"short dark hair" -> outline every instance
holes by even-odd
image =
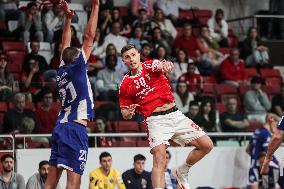
[[[37,4],[35,2],[31,2],[27,4],[27,9],[29,9],[35,6],[37,7]]]
[[[166,149],[166,153],[169,155],[169,159],[171,159],[171,157],[172,157],[170,152],[167,150]]]
[[[215,14],[217,15],[218,14],[222,14],[224,17],[224,10],[222,9],[217,9]]]
[[[102,161],[102,158],[107,157],[112,157],[110,153],[108,152],[102,152],[99,157],[99,160]]]
[[[146,157],[145,156],[141,154],[138,154],[134,156],[134,162],[139,161],[137,160],[144,161],[146,160]]]
[[[251,84],[257,84],[255,83],[259,84],[262,84],[263,82],[263,78],[259,76],[253,76],[251,80]]]
[[[117,10],[120,12],[120,11],[119,7],[113,7],[112,11]]]
[[[45,160],[44,160],[40,162],[39,165],[39,169],[43,168],[42,167],[42,166],[47,165],[49,165],[49,162]]]
[[[146,42],[142,44],[141,49],[146,48],[144,47],[148,47],[152,49],[153,48],[152,44],[151,44],[147,42]]]
[[[71,63],[77,55],[78,55],[79,51],[76,47],[68,47],[64,49],[62,55],[62,60],[63,60],[65,65],[67,65]]]
[[[190,100],[189,107],[192,106],[199,106],[199,105],[198,101],[194,100],[192,100],[191,102]]]
[[[121,51],[121,55],[123,55],[123,53],[129,50],[134,48],[135,49],[137,50],[135,46],[136,45],[130,44],[128,44],[122,48]]]
[[[14,157],[10,154],[4,154],[1,158],[1,162],[3,163],[6,159],[6,158],[10,158],[14,160]]]

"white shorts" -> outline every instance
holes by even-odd
[[[151,116],[146,119],[147,126],[148,130],[148,136],[149,144],[151,149],[161,144],[170,145],[169,140],[171,139],[182,146],[184,146],[190,142],[206,134],[203,130],[190,119],[184,115],[181,111],[178,110],[164,115]]]

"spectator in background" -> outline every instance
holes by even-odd
[[[189,106],[188,112],[185,114],[189,119],[194,120],[198,113],[200,108],[199,105],[198,101],[194,100],[195,101],[190,101]]]
[[[35,39],[42,42],[44,38],[42,30],[41,14],[40,13],[35,2],[31,2],[27,4],[27,9],[24,13],[24,11],[21,12],[19,19],[18,26],[20,29],[20,30],[22,33],[23,40],[26,45],[32,38],[32,40]]]
[[[179,48],[180,49],[182,48],[187,50],[187,54],[195,60],[197,56],[196,51],[198,50],[197,41],[195,37],[193,36],[192,31],[192,27],[190,24],[186,23],[183,26],[182,35],[177,37],[175,40],[174,47],[175,49]]]
[[[220,78],[220,79],[223,83],[232,85],[238,87],[240,83],[244,83],[248,80],[246,80],[245,69],[245,65],[242,59],[239,58],[240,54],[238,49],[237,48],[233,48],[230,52],[230,56],[222,62],[219,68]]]
[[[187,86],[188,86],[188,90],[195,96],[196,95],[200,92],[202,83],[202,79],[200,75],[196,73],[196,67],[195,63],[189,63],[187,68],[187,72],[183,74],[179,77],[178,82],[186,82]]]
[[[49,166],[49,162],[45,160],[44,160],[39,163],[38,173],[36,173],[29,178],[26,187],[26,189],[44,189],[44,185],[46,181],[48,173]],[[56,188],[56,189],[60,189],[60,188],[59,184]]]
[[[284,115],[284,85],[282,82],[281,87],[281,93],[277,95],[272,98],[272,109],[271,109],[273,113],[274,113],[281,117]]]
[[[105,118],[101,117],[97,117],[96,120],[96,126],[94,130],[95,133],[107,133],[107,122]],[[113,143],[112,137],[104,137],[100,136],[98,137],[97,138],[97,145],[100,147],[110,147],[114,144]]]
[[[0,55],[0,101],[6,101],[10,98],[13,93],[13,82],[14,84],[13,75],[8,71],[7,67],[7,63],[9,62],[8,56],[6,54],[2,53]]]
[[[17,132],[24,133],[28,130],[32,130],[31,129],[24,126],[24,119],[26,118],[30,118],[34,122],[32,126],[35,125],[34,131],[37,131],[38,126],[38,122],[36,116],[32,110],[26,109],[25,108],[26,103],[25,102],[25,95],[22,93],[18,93],[14,95],[13,104],[13,108],[6,112],[4,116],[3,123],[3,130],[2,128],[3,133],[7,134],[12,132],[17,133]]]
[[[141,50],[142,44],[144,42],[143,37],[143,33],[141,25],[136,25],[133,30],[131,38],[128,40],[128,44],[132,44],[139,50]]]
[[[121,175],[116,169],[112,168],[112,155],[107,152],[102,152],[99,157],[100,163],[100,167],[90,172],[89,177],[89,189],[106,188],[113,188],[117,187],[119,189],[126,189],[122,179]]]
[[[167,18],[169,18],[173,23],[177,23],[179,14],[179,9],[186,10],[187,10],[191,9],[191,5],[188,3],[184,3],[180,1],[172,0],[157,0],[156,3],[158,8],[162,10]]]
[[[151,41],[154,48],[158,48],[160,46],[164,46],[166,49],[167,54],[172,54],[172,47],[169,43],[168,41],[163,38],[161,29],[159,27],[155,27],[154,29],[153,27],[152,33],[152,37],[150,41]]]
[[[59,38],[63,29],[64,17],[64,11],[60,8],[60,4],[53,4],[53,8],[47,12],[44,16],[44,24],[46,31],[46,41],[52,43],[58,41]]]
[[[254,188],[252,187],[258,186],[260,180],[259,169],[259,163],[258,161],[260,153],[265,152],[267,152],[268,146],[274,132],[276,132],[278,122],[280,121],[280,117],[277,116],[273,114],[267,114],[265,121],[262,128],[255,130],[246,149],[246,152],[250,155],[250,159],[249,180],[249,184],[248,182],[249,187]],[[274,155],[271,159],[271,163],[275,165],[279,165],[279,163],[275,156]]]
[[[216,112],[215,105],[211,99],[203,99],[201,103],[200,110],[193,121],[198,125],[204,130],[207,132],[215,132],[217,131],[216,122]]]
[[[23,92],[27,92],[31,97],[32,95],[32,101],[35,102],[39,100],[38,97],[38,95],[43,86],[45,85],[44,80],[43,74],[41,70],[40,69],[38,60],[35,58],[31,58],[26,66],[24,67],[23,68],[21,76],[22,86],[22,90]]]
[[[260,65],[269,63],[268,47],[267,49],[267,47],[263,45],[263,43],[258,35],[258,32],[256,27],[251,27],[248,31],[247,37],[243,42],[242,50],[243,58],[245,59],[246,65],[251,66],[255,63]]]
[[[18,8],[18,4],[17,6],[18,1],[12,0],[8,0],[4,1],[0,1],[0,20],[4,21],[14,20],[18,20],[21,11]]]
[[[167,149],[166,154],[166,161],[165,176],[165,189],[176,189],[177,187],[177,181],[175,177],[173,175],[171,169],[168,168],[169,163],[171,159],[171,154]]]
[[[6,154],[1,157],[1,165],[2,163],[3,170],[0,175],[0,189],[25,189],[25,183],[24,178],[21,174],[17,173],[14,172],[14,160],[13,156],[9,154]]]
[[[194,97],[192,93],[187,91],[187,86],[186,82],[182,81],[181,81],[177,83],[176,89],[173,95],[174,95],[175,102],[178,109],[184,114],[188,112],[189,108],[190,101],[194,100]]]
[[[100,13],[99,13],[100,15],[98,19],[98,26],[100,26],[99,29],[100,27],[101,32],[104,36],[110,33],[109,29],[111,28],[111,9],[107,8],[109,7],[105,7],[101,9],[100,8]]]
[[[173,59],[169,56],[168,55],[168,54],[166,50],[166,47],[165,47],[161,45],[162,46],[159,46],[155,49],[154,54],[154,58],[159,60],[160,61],[170,60]]]
[[[220,47],[228,47],[228,25],[224,18],[224,11],[221,9],[217,9],[215,13],[215,16],[208,20],[208,24],[211,36],[219,43]]]
[[[53,57],[52,57],[49,65],[49,69],[57,70],[59,68],[60,62],[60,56],[62,49],[62,44],[61,39],[59,42],[58,40],[55,44],[54,48],[54,52]]]
[[[120,35],[121,35],[125,36],[130,37],[131,32],[131,28],[130,24],[126,22],[126,20],[121,17],[120,14],[120,9],[118,7],[114,7],[112,10],[112,16],[111,20],[112,24],[114,22],[119,22],[121,26],[121,30]]]
[[[48,88],[47,87],[42,90],[42,97],[40,106],[37,108],[35,113],[38,119],[39,123],[39,127],[38,132],[41,133],[51,133],[55,125],[58,113],[58,110],[57,110],[52,107],[53,101],[53,96],[52,91]]]
[[[151,28],[159,27],[161,29],[162,35],[165,41],[166,39],[169,44],[173,44],[173,42],[177,35],[177,32],[171,21],[169,19],[165,18],[165,16],[162,10],[160,9],[156,9],[155,12],[155,14],[152,20],[151,24]]]
[[[222,53],[218,51],[219,47],[218,43],[214,40],[212,36],[210,35],[208,26],[207,25],[203,25],[202,27],[201,25],[201,33],[199,38],[197,38],[197,43],[198,49],[200,54],[198,59],[199,61],[198,67],[202,75],[211,75],[213,72],[215,67],[219,66],[224,59],[226,58]]]
[[[135,28],[136,25],[141,25],[143,34],[143,37],[148,40],[150,40],[151,25],[151,21],[150,20],[148,15],[147,17],[147,11],[145,9],[141,9],[138,11],[139,15],[138,13],[138,17],[132,24],[132,28]]]
[[[126,171],[122,174],[122,177],[126,187],[126,189],[152,189],[151,173],[147,171],[145,171],[145,164],[146,158],[142,154],[138,154],[134,156],[134,164],[133,162],[134,168]]]
[[[96,58],[103,59],[105,56],[105,52],[104,52],[105,50],[103,45],[104,39],[103,33],[102,33],[100,28],[98,27],[96,31],[95,40],[94,38],[93,48],[91,54],[91,56],[95,56]]]
[[[146,11],[147,16],[153,16],[154,12],[152,0],[131,0],[130,5],[131,9],[131,13],[132,15],[137,17],[138,15],[138,11],[141,9],[145,9]]]
[[[177,83],[178,78],[183,74],[187,72],[187,68],[189,63],[193,63],[193,60],[188,57],[187,52],[185,49],[178,49],[176,55],[177,58],[175,62],[174,61],[174,66],[173,71],[169,74],[171,74],[171,79],[173,83]]]
[[[98,99],[100,100],[117,102],[118,100],[118,88],[121,81],[123,77],[123,74],[119,71],[115,69],[117,60],[117,57],[114,55],[108,55],[106,58],[106,67],[98,72],[96,84],[98,93]]]
[[[80,41],[77,36],[77,32],[75,27],[72,25],[71,26],[71,46],[74,47],[81,48],[81,46],[82,46]]]
[[[143,45],[142,43],[142,48],[140,54],[141,62],[143,62],[149,60],[150,60],[150,56],[151,56],[153,50],[153,46],[149,43],[144,43]]]
[[[112,55],[117,57],[117,60],[115,69],[116,71],[121,73],[123,75],[128,72],[128,68],[127,67],[122,60],[122,59],[119,53],[118,53],[116,48],[114,44],[110,43],[109,45],[108,43],[106,50],[104,51],[106,51],[105,55],[107,56]],[[106,63],[105,59],[106,60],[104,57],[104,62],[106,65]]]
[[[33,40],[30,42],[30,46],[31,52],[27,54],[26,55],[24,59],[24,63],[23,67],[26,67],[29,62],[30,59],[37,59],[37,60],[39,63],[39,67],[41,71],[44,71],[48,69],[48,64],[46,60],[43,56],[39,54],[40,46],[40,42],[37,40]]]
[[[271,109],[271,104],[267,95],[263,90],[262,92],[261,86],[264,80],[260,77],[256,76],[251,79],[251,90],[247,91],[244,96],[244,109],[250,121],[253,120],[263,123],[265,123],[265,119],[267,111]]]
[[[103,46],[106,48],[108,44],[113,43],[116,48],[116,49],[119,53],[122,48],[122,47],[126,45],[128,40],[127,38],[121,35],[120,36],[121,27],[120,23],[117,21],[115,22],[113,22],[111,28],[111,33],[106,36],[104,42]]]
[[[249,127],[249,122],[247,118],[244,114],[238,112],[237,107],[237,99],[233,97],[229,97],[225,103],[226,107],[226,111],[221,114],[220,116],[220,120],[221,130],[224,132],[245,132],[247,127]]]

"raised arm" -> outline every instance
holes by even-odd
[[[61,6],[62,10],[63,9],[65,16],[63,32],[62,37],[62,49],[61,54],[66,47],[70,47],[71,41],[71,20],[74,13],[70,10],[66,1],[62,1]]]
[[[83,49],[87,60],[88,60],[91,53],[94,39],[96,32],[98,16],[99,6],[99,0],[92,0],[92,9],[90,17],[85,31],[83,45]]]

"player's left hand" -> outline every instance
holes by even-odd
[[[162,71],[165,72],[171,72],[173,70],[174,66],[174,64],[172,62],[168,61],[163,61],[163,66]]]
[[[266,157],[265,158],[261,168],[261,172],[259,173],[264,174],[268,172],[268,167],[271,160],[272,159],[270,159]]]
[[[60,5],[62,10],[63,10],[67,18],[72,18],[74,15],[74,11],[69,9],[68,4],[65,0],[61,1]]]

